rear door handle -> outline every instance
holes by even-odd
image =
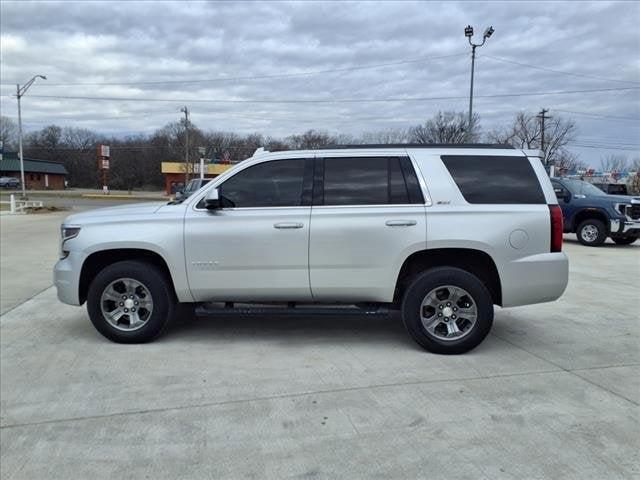
[[[414,220],[389,220],[384,223],[388,226],[393,227],[395,227],[414,226],[417,222]]]
[[[291,222],[282,222],[274,224],[274,228],[279,229],[298,229],[303,227],[303,223]]]

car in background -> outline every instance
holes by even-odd
[[[19,179],[14,177],[0,177],[0,188],[11,188],[15,189],[19,188],[21,184]]]
[[[612,195],[628,195],[627,184],[607,183],[593,183],[593,185],[597,187],[606,193]]]
[[[189,181],[184,189],[176,191],[176,195],[175,196],[176,200],[183,200],[187,198],[197,191],[202,187],[207,184],[212,180],[207,178],[203,179],[197,178],[199,179],[193,179]]]
[[[579,243],[588,246],[601,246],[609,236],[616,244],[627,245],[633,243],[640,237],[640,197],[635,197],[624,195],[611,195],[590,183],[578,179],[558,178],[552,178],[551,181],[563,214],[564,226],[565,233],[576,233]]]

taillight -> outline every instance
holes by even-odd
[[[559,205],[549,205],[551,225],[551,233],[550,252],[562,252],[563,234],[563,220],[562,211]]]

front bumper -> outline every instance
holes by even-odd
[[[611,219],[610,231],[612,235],[636,234],[640,234],[640,220],[629,220]]]
[[[77,306],[81,305],[79,297],[79,286],[80,274],[84,258],[83,255],[77,252],[70,252],[67,257],[58,261],[55,265],[53,275],[54,285],[56,286],[58,299],[64,303]]]

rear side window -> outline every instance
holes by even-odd
[[[424,203],[414,170],[408,158],[389,157],[337,157],[322,159],[323,185],[321,195],[318,196],[316,204],[333,205],[376,205]]]
[[[534,170],[526,156],[498,156],[444,155],[441,159],[455,181],[466,201],[473,204],[547,204],[544,195]]]

